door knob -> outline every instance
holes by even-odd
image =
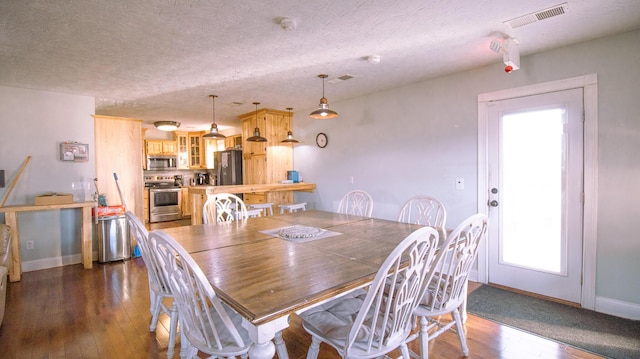
[[[497,207],[498,205],[498,201],[494,200],[493,200],[489,202],[489,205],[493,207]]]

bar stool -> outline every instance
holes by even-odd
[[[248,209],[259,209],[263,210],[263,214],[267,217],[267,210],[269,213],[268,215],[273,216],[273,211],[272,209],[273,203],[261,203],[259,204],[247,204]]]
[[[284,211],[287,210],[291,213],[296,212],[299,210],[304,211],[306,210],[306,203],[299,203],[295,204],[287,204],[279,205],[280,210],[280,214],[284,214]]]
[[[250,218],[262,217],[262,213],[263,209],[259,208],[253,208],[247,210],[247,217]]]

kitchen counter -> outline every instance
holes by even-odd
[[[189,186],[189,193],[191,200],[191,224],[202,224],[202,209],[207,195],[219,193],[246,194],[244,193],[266,193],[266,201],[274,204],[274,211],[279,204],[287,204],[293,202],[293,191],[300,191],[313,192],[317,186],[312,183],[301,182],[302,183],[279,184],[281,183],[271,184],[254,184],[240,185],[218,186]]]

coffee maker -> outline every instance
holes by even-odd
[[[199,185],[209,185],[209,174],[207,173],[198,173],[196,179],[196,184]]]

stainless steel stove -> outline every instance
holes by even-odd
[[[182,190],[180,182],[176,176],[161,176],[153,175],[144,177],[145,187],[149,187],[149,220],[151,223],[167,221],[177,220],[182,218],[181,201],[182,201],[181,194]]]

